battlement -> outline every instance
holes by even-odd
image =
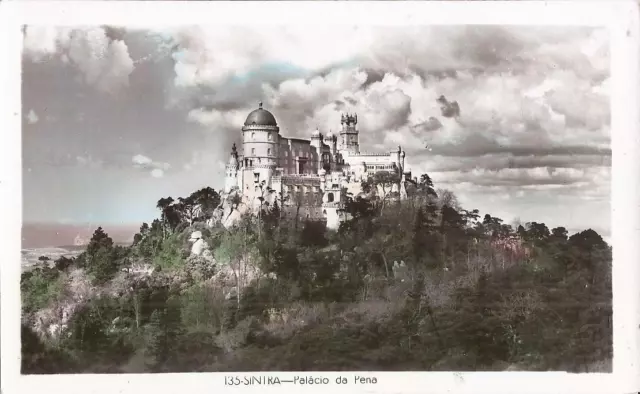
[[[279,127],[278,126],[264,125],[246,125],[242,127],[242,131],[244,132],[254,130],[260,130],[279,131]]]
[[[341,124],[345,124],[348,126],[357,124],[357,114],[352,115],[348,114],[343,114],[341,117]]]
[[[322,180],[318,177],[304,177],[285,175],[280,178],[280,182],[285,185],[300,184],[319,186]]]
[[[372,153],[360,152],[358,153],[349,153],[349,156],[368,157],[366,156],[373,157],[389,157],[393,155],[390,153]]]
[[[320,179],[320,176],[316,174],[287,174],[280,176],[284,179],[285,178],[294,178],[298,179],[303,178],[311,179],[313,178]]]
[[[251,166],[245,166],[242,168],[246,170],[261,169],[271,169],[273,170],[277,167],[273,164],[255,164]]]

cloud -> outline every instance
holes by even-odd
[[[501,157],[486,165],[510,165],[508,158],[530,156],[556,156],[567,166],[566,158],[572,155],[606,163],[610,154],[610,112],[608,102],[609,47],[607,33],[603,29],[471,26],[389,27],[343,27],[334,29],[261,27],[261,34],[250,34],[251,28],[238,31],[224,27],[179,29],[168,33],[174,46],[175,75],[174,84],[180,94],[193,107],[188,118],[222,134],[237,131],[247,113],[256,107],[252,100],[263,99],[266,107],[276,115],[283,135],[305,137],[316,128],[327,131],[339,129],[340,112],[358,112],[361,145],[365,150],[384,149],[401,144],[412,158],[423,158],[429,145],[430,155],[457,158],[464,164],[466,158]]]
[[[458,102],[456,101],[449,102],[445,96],[440,96],[437,101],[441,105],[440,110],[441,108],[441,115],[447,118],[452,118],[460,116],[460,108]]]
[[[28,124],[34,124],[38,122],[39,120],[39,118],[33,109],[32,108],[26,116]]]
[[[76,164],[81,167],[86,167],[94,169],[102,168],[104,164],[104,162],[90,155],[83,155],[79,156],[76,156]]]
[[[133,156],[132,160],[135,165],[142,166],[147,166],[153,163],[152,159],[146,156],[140,154],[136,154],[138,155]]]
[[[27,26],[24,35],[24,51],[26,56],[32,60],[38,62],[44,61],[51,57],[58,56],[61,62],[72,65],[80,71],[85,82],[103,92],[115,94],[129,85],[129,75],[134,71],[134,64],[126,44],[122,39],[114,39],[108,28],[97,27],[83,28],[67,28],[44,26]]]
[[[149,170],[152,177],[156,178],[160,178],[164,176],[165,172],[171,168],[170,164],[162,162],[157,162],[146,156],[141,154],[137,154],[131,158],[135,168]]]
[[[156,168],[157,169],[153,169],[150,173],[152,177],[157,178],[161,178],[164,176],[164,172],[162,169]]]

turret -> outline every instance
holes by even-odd
[[[238,155],[237,150],[235,142],[232,147],[230,155],[229,160],[226,166],[225,179],[225,192],[230,192],[233,188],[238,187],[238,172],[240,164],[238,159]]]
[[[340,132],[340,137],[338,143],[337,150],[352,153],[359,153],[359,133],[356,127],[357,123],[357,114],[353,115],[348,114],[344,115],[344,113],[341,117],[341,122],[342,128]]]

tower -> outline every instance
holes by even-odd
[[[342,152],[355,153],[359,153],[359,133],[356,127],[357,123],[357,114],[353,115],[346,114],[341,116],[341,122],[342,128],[340,132],[340,137],[338,143],[338,150]]]
[[[242,128],[243,138],[243,180],[242,191],[249,202],[253,203],[259,195],[260,191],[259,187],[264,180],[266,186],[271,186],[271,178],[277,166],[278,161],[279,128],[274,116],[268,111],[264,109],[260,101],[259,108],[253,111],[248,115]]]
[[[323,150],[323,136],[317,128],[316,130],[312,132],[311,136],[310,145],[315,148],[316,154],[317,156],[314,165],[315,169],[316,167],[316,172],[319,172],[323,167],[323,157],[324,159]]]
[[[233,189],[238,187],[238,172],[239,166],[238,155],[235,142],[234,142],[231,152],[229,160],[226,166],[225,179],[225,192],[228,193]]]

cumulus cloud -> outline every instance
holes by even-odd
[[[334,31],[321,29],[260,27],[260,35],[243,26],[242,33],[227,28],[183,29],[169,33],[175,45],[172,56],[175,62],[174,88],[169,98],[191,107],[188,119],[221,136],[234,139],[247,113],[261,100],[276,117],[284,136],[308,137],[311,130],[336,131],[340,128],[340,113],[358,113],[361,149],[383,151],[401,144],[407,152],[407,163],[414,173],[430,172],[437,181],[462,193],[493,190],[504,201],[509,196],[536,193],[570,194],[586,200],[606,201],[610,179],[607,169],[611,166],[609,89],[609,37],[605,29],[565,27],[450,26],[404,27],[339,27]]]
[[[165,171],[169,170],[171,166],[169,163],[159,162],[155,161],[150,158],[142,154],[138,154],[134,156],[133,155],[132,160],[134,167],[145,170],[150,171],[151,176],[155,178],[159,178],[164,176]]]
[[[129,76],[135,67],[126,44],[122,39],[113,39],[107,28],[98,27],[82,28],[68,28],[44,26],[27,26],[24,35],[24,51],[26,56],[34,61],[43,61],[56,55],[64,63],[73,65],[80,71],[86,83],[95,87],[100,91],[110,93],[115,93],[128,86]]]
[[[449,118],[456,117],[460,116],[460,108],[458,102],[456,101],[449,102],[445,96],[440,96],[437,100],[441,107],[440,106],[442,116]]]
[[[33,109],[32,108],[26,116],[28,124],[34,124],[38,122],[39,120],[39,118]]]
[[[136,154],[138,155],[133,156],[132,160],[134,164],[134,165],[143,166],[147,166],[153,163],[152,159],[146,156],[140,154]]]
[[[156,178],[160,178],[164,176],[164,170],[157,168],[155,169],[153,169],[150,173],[152,177]]]

